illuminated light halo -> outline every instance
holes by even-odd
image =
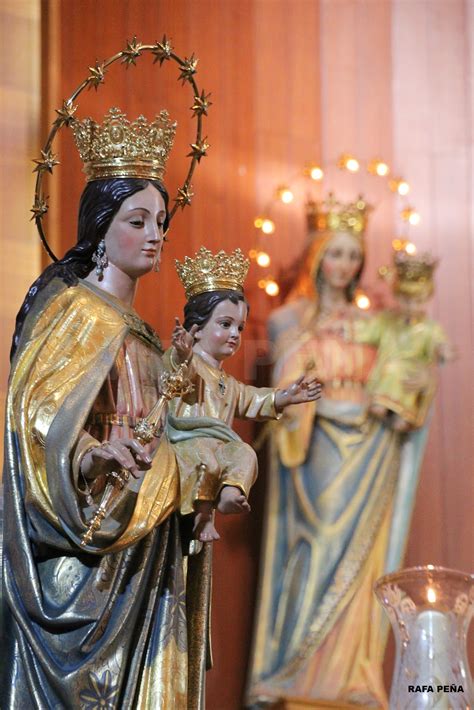
[[[362,310],[369,310],[371,303],[370,299],[366,293],[362,291],[356,292],[355,299],[354,299],[357,307]]]
[[[402,196],[406,196],[410,190],[410,186],[408,182],[402,178],[398,177],[390,179],[388,184],[389,188],[392,192],[396,192]]]
[[[151,44],[142,44],[134,37],[132,41],[127,41],[127,47],[101,63],[97,62],[94,67],[89,67],[89,75],[76,89],[68,99],[64,100],[61,108],[56,110],[57,115],[41,153],[41,159],[35,159],[37,176],[35,185],[34,202],[31,210],[42,243],[48,255],[54,262],[58,260],[48,243],[41,219],[48,213],[48,198],[41,189],[43,177],[46,172],[52,173],[54,167],[59,164],[51,149],[58,130],[72,122],[77,108],[74,102],[85,88],[98,88],[105,80],[106,69],[119,60],[127,67],[136,64],[136,59],[146,52],[151,52],[161,67],[164,61],[172,60],[179,65],[180,73],[178,78],[183,85],[187,82],[191,85],[193,93],[193,103],[191,110],[197,119],[195,142],[190,144],[191,150],[187,157],[191,158],[189,169],[183,184],[178,190],[174,200],[175,204],[169,213],[169,224],[178,209],[190,205],[193,197],[192,186],[190,182],[196,166],[207,153],[209,146],[207,139],[202,137],[202,121],[210,107],[209,94],[199,90],[194,77],[198,60],[193,56],[182,59],[172,51],[172,47],[165,34],[161,42]]]
[[[417,226],[421,221],[421,217],[419,213],[415,209],[411,207],[407,207],[402,210],[400,214],[401,218],[405,221],[410,223],[409,224],[413,226]]]
[[[273,278],[269,278],[266,283],[265,288],[265,290],[266,294],[272,297],[277,296],[280,290],[278,283]]]
[[[391,170],[389,165],[381,158],[375,158],[367,164],[367,170],[376,176],[382,177],[391,191],[403,197],[410,192],[410,185],[403,177],[390,177]],[[347,170],[353,174],[359,171],[360,163],[355,156],[349,153],[342,153],[336,160],[329,163],[343,170]],[[297,174],[308,179],[314,179],[323,180],[325,176],[325,170],[315,161],[306,163],[302,171]],[[392,245],[395,250],[402,250],[409,254],[415,254],[417,250],[416,245],[406,238],[401,237],[393,240]],[[412,226],[418,225],[422,218],[413,207],[407,207],[401,210],[400,215],[405,222]],[[270,233],[275,231],[275,223],[269,218],[260,217],[255,220],[254,224],[264,232],[267,231],[261,226],[268,221],[272,225]],[[281,190],[287,190],[295,196],[289,182],[276,188],[273,199],[281,200]],[[268,282],[268,276],[267,281],[260,279],[258,283],[259,288],[264,288]],[[261,247],[257,246],[254,251],[258,252]],[[270,212],[267,204],[266,215]],[[311,174],[312,170],[316,171],[315,175]]]
[[[388,165],[385,161],[380,158],[375,158],[368,163],[367,169],[370,174],[381,177],[386,177],[390,174],[390,169]]]
[[[262,223],[261,230],[264,234],[269,235],[274,233],[275,231],[275,225],[274,221],[268,218],[265,218]]]
[[[255,258],[257,264],[262,268],[266,268],[270,265],[271,261],[269,254],[263,251],[259,251],[261,252],[258,252]]]
[[[322,168],[318,164],[314,163],[315,164],[310,164],[305,167],[304,171],[304,175],[315,181],[321,181],[324,177],[324,172]]]
[[[289,187],[285,185],[280,185],[277,189],[276,193],[279,200],[285,204],[290,204],[294,199],[294,195],[292,191]]]
[[[360,165],[359,161],[351,154],[343,153],[339,158],[337,162],[338,167],[343,170],[347,170],[350,172],[354,173],[359,171]]]

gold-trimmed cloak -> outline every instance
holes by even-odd
[[[117,708],[201,708],[203,695],[202,666],[206,656],[200,653],[197,674],[192,657],[188,662],[188,635],[193,641],[193,623],[187,628],[187,613],[190,606],[200,641],[204,642],[209,600],[197,607],[186,598],[186,574],[179,517],[175,514],[180,492],[174,456],[166,439],[162,438],[153,452],[153,465],[139,484],[126,491],[89,546],[83,550],[78,545],[91,514],[78,477],[78,458],[96,441],[88,429],[88,418],[121,354],[142,348],[147,354],[154,386],[146,395],[137,361],[127,362],[127,383],[140,390],[142,402],[155,401],[159,393],[156,376],[162,365],[158,339],[138,316],[117,300],[83,282],[69,288],[57,278],[39,294],[27,318],[12,369],[7,407],[4,483],[4,600],[5,604],[4,679],[0,692],[2,708]],[[142,414],[133,410],[128,413],[131,418]]]

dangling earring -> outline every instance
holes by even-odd
[[[99,280],[102,280],[103,276],[103,271],[108,265],[108,258],[106,252],[105,241],[103,238],[98,244],[96,250],[92,256],[92,260],[96,265],[96,274]]]

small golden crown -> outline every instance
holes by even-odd
[[[125,114],[118,108],[113,107],[106,115],[101,126],[90,118],[80,121],[73,119],[71,124],[76,144],[83,162],[87,181],[117,177],[126,177],[152,179],[162,179],[165,172],[166,161],[172,147],[177,124],[170,121],[168,111],[162,110],[150,124],[142,114],[133,122],[128,121]]]
[[[333,193],[329,193],[328,198],[323,201],[317,202],[313,200],[309,200],[306,205],[307,223],[309,233],[325,232],[329,231],[334,232],[346,232],[359,237],[363,235],[367,224],[368,212],[372,209],[360,196],[356,202],[345,204],[336,200]]]
[[[184,287],[187,300],[200,293],[218,290],[226,290],[243,291],[243,285],[248,272],[250,262],[238,247],[232,254],[228,254],[222,250],[213,256],[211,251],[202,246],[193,258],[186,256],[183,263],[175,260],[176,269],[180,280]]]
[[[404,251],[396,251],[394,254],[394,264],[396,272],[396,278],[399,284],[404,283],[410,283],[425,284],[433,281],[433,274],[438,262],[433,256],[428,253],[411,255]]]

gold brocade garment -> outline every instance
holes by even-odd
[[[208,364],[198,354],[194,354],[189,365],[189,377],[195,387],[192,392],[171,402],[170,409],[176,421],[195,422],[196,428],[180,441],[170,438],[174,445],[180,473],[181,493],[181,511],[186,514],[192,512],[194,500],[215,500],[221,487],[225,485],[237,486],[247,497],[257,474],[257,459],[254,450],[230,430],[235,417],[254,420],[275,419],[279,417],[275,409],[275,390],[271,388],[258,388],[241,383],[223,371]],[[170,368],[174,368],[173,348],[165,353],[165,363]],[[200,463],[206,466],[205,472],[199,469]],[[204,432],[203,424],[208,428]],[[220,422],[227,427],[219,426]]]
[[[193,608],[193,621],[187,629],[186,581],[179,518],[174,512],[178,504],[179,484],[174,456],[165,437],[149,447],[154,459],[150,470],[140,480],[127,487],[88,547],[79,547],[81,535],[86,531],[90,513],[78,464],[86,449],[105,439],[129,435],[134,418],[144,415],[159,395],[158,377],[163,367],[158,339],[140,318],[117,300],[83,282],[70,288],[56,278],[39,294],[25,322],[21,340],[12,368],[7,404],[6,455],[4,472],[5,528],[4,564],[5,634],[2,647],[4,680],[0,688],[1,707],[8,710],[21,707],[94,709],[99,707],[153,709],[201,707],[202,679],[191,695],[187,678],[202,678],[203,667],[195,668],[189,653],[188,633],[193,640],[194,624],[206,619],[208,601],[203,600],[203,613]],[[122,423],[126,426],[107,423],[107,419]],[[201,629],[196,638],[205,639]]]
[[[393,565],[398,566],[402,558],[413,497],[413,487],[425,439],[413,441],[414,460],[404,459],[410,485],[405,490],[401,467],[403,456],[401,436],[368,415],[366,388],[376,351],[368,345],[349,342],[338,336],[330,318],[316,320],[314,308],[294,310],[299,320],[291,319],[290,307],[284,307],[285,329],[276,344],[275,385],[284,387],[303,371],[312,370],[324,384],[323,399],[287,411],[273,431],[261,575],[248,692],[248,704],[281,697],[304,699],[310,707],[312,700],[346,703],[367,707],[387,707],[382,670],[387,627],[372,591],[374,581]],[[335,317],[338,326],[353,327],[355,313],[349,306],[346,313]],[[399,510],[408,511],[405,518],[398,517]]]

